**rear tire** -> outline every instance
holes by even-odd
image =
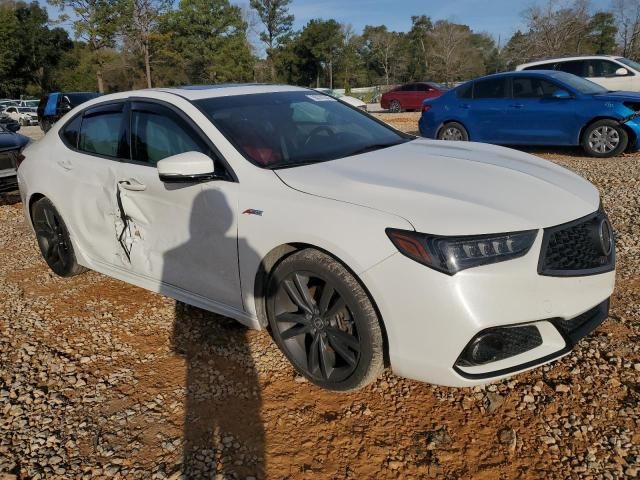
[[[395,113],[399,113],[403,110],[402,109],[400,102],[397,100],[393,100],[390,102],[390,106],[389,108],[390,112]]]
[[[33,203],[31,216],[37,239],[38,245],[45,261],[53,272],[62,277],[71,277],[87,270],[78,264],[76,258],[72,243],[65,223],[57,210],[51,201],[47,198],[43,198]]]
[[[440,140],[453,141],[468,141],[469,139],[468,133],[464,126],[457,122],[448,122],[442,126],[438,132],[437,138]]]
[[[624,127],[614,120],[604,119],[595,122],[586,127],[583,133],[581,141],[582,146],[586,153],[590,156],[598,158],[607,158],[619,155],[626,150],[629,141],[628,134]]]
[[[266,304],[269,323],[274,341],[299,373],[318,386],[329,390],[346,392],[359,389],[373,382],[384,369],[384,346],[380,321],[369,297],[360,284],[344,266],[328,255],[312,249],[306,249],[288,256],[277,266],[270,276]]]

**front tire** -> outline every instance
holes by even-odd
[[[606,158],[616,156],[620,154],[626,150],[629,140],[627,131],[618,122],[609,119],[605,119],[594,122],[584,130],[581,143],[584,150],[590,156],[600,158]]]
[[[81,273],[87,269],[78,264],[76,258],[67,228],[59,213],[51,201],[47,198],[42,198],[34,203],[32,207],[32,220],[36,235],[38,245],[45,261],[53,272],[62,277],[70,277]]]
[[[381,373],[384,367],[383,354],[383,338],[379,320],[371,301],[361,285],[345,267],[330,256],[312,249],[306,249],[288,256],[277,266],[270,277],[266,305],[270,328],[275,342],[297,371],[313,383],[325,389],[344,392],[360,389],[375,380]]]
[[[389,107],[390,112],[395,113],[400,113],[402,109],[400,102],[397,100],[392,100],[390,103],[390,109]]]
[[[464,126],[457,122],[449,122],[444,124],[438,132],[437,138],[440,140],[453,141],[468,141],[469,139],[468,133]]]

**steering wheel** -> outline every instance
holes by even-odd
[[[330,136],[334,136],[334,131],[328,126],[320,126],[313,129],[304,143],[304,147],[306,147],[310,142],[313,139],[321,133],[323,132],[327,132]]]

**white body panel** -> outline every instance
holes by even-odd
[[[612,91],[640,91],[640,71],[620,61],[620,57],[604,55],[593,55],[589,56],[565,57],[554,59],[547,59],[516,66],[516,71],[521,71],[527,69],[533,69],[537,67],[540,69],[550,69],[545,66],[551,63],[555,63],[582,60],[605,60],[616,64],[618,68],[623,68],[628,72],[627,75],[613,75],[602,77],[598,77],[587,75],[583,77]]]
[[[487,327],[576,316],[608,298],[613,288],[614,272],[586,277],[558,278],[539,276],[536,269],[541,247],[541,228],[559,224],[587,215],[598,208],[599,195],[593,186],[571,172],[526,154],[488,145],[414,141],[404,145],[316,165],[273,171],[251,165],[189,100],[225,95],[288,91],[296,87],[264,86],[240,86],[215,89],[129,92],[97,98],[68,113],[67,119],[79,110],[110,100],[143,97],[168,102],[194,120],[231,167],[238,181],[214,180],[194,185],[165,184],[159,180],[157,168],[87,156],[68,149],[57,134],[67,121],[59,120],[41,141],[29,146],[18,174],[26,217],[33,194],[49,197],[65,220],[80,263],[108,275],[236,319],[249,326],[260,329],[255,280],[261,264],[271,252],[288,245],[310,245],[328,252],[346,265],[362,282],[379,310],[388,336],[392,368],[400,375],[441,384],[466,386],[491,380],[469,380],[458,375],[452,367],[463,346],[479,331]],[[445,235],[496,233],[529,229],[539,230],[535,243],[525,257],[445,275],[400,255],[385,233],[387,227]],[[544,344],[526,355],[538,358],[562,346],[552,327],[542,324]],[[118,195],[130,223],[124,236]],[[130,262],[125,261],[119,239],[129,247]]]

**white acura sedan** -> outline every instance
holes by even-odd
[[[85,267],[237,320],[251,328],[269,328],[276,343],[299,372],[316,384],[332,390],[353,390],[372,382],[387,364],[399,375],[443,385],[469,386],[496,380],[550,361],[565,354],[606,318],[615,277],[614,236],[596,190],[588,181],[552,163],[513,150],[483,144],[431,141],[402,134],[359,110],[313,90],[287,86],[229,85],[125,92],[97,98],[72,110],[40,141],[28,147],[17,171],[26,215],[48,266],[61,277],[80,273]]]

